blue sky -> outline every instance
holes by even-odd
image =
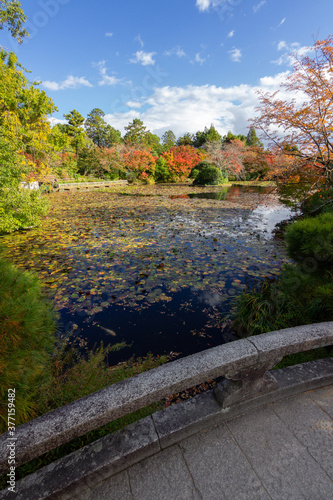
[[[53,116],[53,123],[64,120],[63,115],[76,108],[84,117],[95,107],[102,109],[108,123],[124,132],[124,127],[135,118],[140,118],[150,131],[161,136],[169,128],[178,136],[186,132],[194,133],[213,123],[220,133],[247,133],[248,121],[255,112],[258,88],[274,92],[290,71],[292,60],[289,54],[294,51],[303,52],[314,43],[314,38],[323,39],[332,33],[333,0],[319,0],[315,3],[309,0],[111,0],[21,0],[22,6],[28,17],[27,27],[31,36],[20,46],[4,31],[0,31],[0,45],[16,52],[21,63],[31,71],[30,78],[39,81],[40,85],[54,101],[59,110]]]

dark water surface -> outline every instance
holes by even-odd
[[[54,211],[49,223],[51,235],[37,229],[26,234],[2,238],[4,243],[10,246],[8,256],[24,268],[36,270],[47,291],[49,297],[54,300],[60,316],[60,335],[75,342],[78,337],[88,350],[102,341],[106,344],[126,343],[126,347],[110,355],[110,364],[123,361],[134,355],[179,353],[183,356],[232,340],[234,336],[225,321],[233,299],[243,290],[266,276],[275,278],[286,259],[284,248],[272,239],[272,232],[275,224],[292,214],[271,195],[271,188],[260,188],[233,186],[211,191],[207,188],[195,194],[195,187],[184,193],[157,187],[151,190],[151,197],[131,191],[125,192],[128,196],[106,193],[96,193],[61,195],[54,198]]]

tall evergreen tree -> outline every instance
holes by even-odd
[[[178,146],[187,145],[193,145],[193,141],[194,139],[193,135],[188,132],[178,138],[177,143]]]
[[[252,126],[251,126],[247,135],[246,140],[246,146],[261,147],[263,148],[263,145],[259,138],[258,138],[254,127]]]
[[[99,147],[104,147],[105,145],[106,138],[108,131],[108,126],[104,118],[105,114],[102,110],[98,108],[94,108],[87,116],[87,118],[85,122],[85,126],[86,132],[89,138]]]
[[[78,155],[78,150],[79,146],[83,141],[85,133],[83,127],[84,119],[82,115],[78,111],[74,109],[67,114],[64,114],[64,118],[66,118],[68,122],[67,126],[67,133],[72,139],[72,143],[75,149],[76,155]]]
[[[124,142],[129,145],[136,146],[141,146],[145,144],[145,141],[147,132],[146,128],[141,120],[136,118],[125,127],[126,132],[124,136]]]
[[[176,145],[176,137],[172,130],[167,130],[162,136],[162,144],[164,148],[164,150],[168,150]]]
[[[205,127],[204,131],[198,131],[195,135],[194,142],[193,140],[193,145],[198,148],[204,146],[205,143],[209,141],[216,142],[221,142],[222,138],[220,134],[218,133],[213,124],[211,124],[210,128]]]

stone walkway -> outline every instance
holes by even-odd
[[[248,411],[244,414],[177,443],[98,484],[90,485],[90,489],[72,498],[76,500],[240,500],[262,500],[266,499],[287,500],[333,500],[333,385],[295,396]]]

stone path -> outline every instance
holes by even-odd
[[[248,411],[244,414],[177,443],[98,484],[91,484],[90,489],[72,498],[76,500],[247,500],[273,499],[278,500],[333,500],[333,385],[295,396]]]

